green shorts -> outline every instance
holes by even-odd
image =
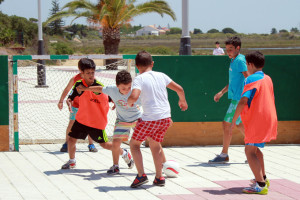
[[[236,108],[239,102],[238,100],[231,100],[231,102],[228,109],[224,119],[225,123],[226,122],[232,123],[232,121],[234,114],[236,110]],[[239,116],[236,122],[236,125],[239,125],[242,121],[241,122],[241,117]]]

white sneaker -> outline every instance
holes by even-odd
[[[127,153],[123,156],[122,157],[128,166],[129,170],[130,169],[134,167],[134,162],[130,153],[130,152],[125,149],[122,149]]]

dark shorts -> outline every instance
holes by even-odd
[[[80,123],[75,120],[75,121],[68,135],[73,138],[78,139],[86,139],[86,138],[89,134],[90,136],[95,142],[100,143],[104,143],[108,141],[108,139],[105,130],[98,129],[86,126]]]

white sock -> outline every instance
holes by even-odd
[[[74,163],[76,162],[76,161],[75,157],[74,159],[70,159],[68,160]]]
[[[119,165],[114,165],[116,164],[112,165],[115,167],[119,167]]]
[[[124,148],[123,151],[122,157],[124,157],[126,154],[127,152]]]
[[[220,157],[227,157],[229,155],[225,153],[222,153],[221,152]]]

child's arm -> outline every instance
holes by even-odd
[[[238,104],[234,115],[232,121],[229,131],[229,134],[232,135],[232,131],[236,123],[236,121],[240,115],[248,101],[248,98],[246,97],[242,97],[239,102]]]
[[[74,78],[71,78],[69,82],[64,90],[61,95],[60,99],[58,103],[58,108],[61,110],[63,107],[63,102],[69,91],[71,90],[74,83]]]
[[[133,107],[134,103],[138,100],[139,96],[140,96],[141,90],[137,89],[133,89],[132,92],[127,101],[127,103],[129,107]]]
[[[76,89],[79,94],[83,91],[90,91],[98,93],[102,93],[102,91],[103,87],[101,86],[94,86],[86,87],[82,85],[80,85],[76,87]]]
[[[228,92],[228,89],[229,85],[226,85],[223,89],[214,96],[214,101],[217,102],[218,102],[221,97],[227,92]]]
[[[181,110],[184,111],[188,109],[188,106],[186,100],[184,91],[182,87],[178,84],[173,81],[167,85],[167,89],[168,88],[176,92],[179,98],[179,102],[178,104]]]

